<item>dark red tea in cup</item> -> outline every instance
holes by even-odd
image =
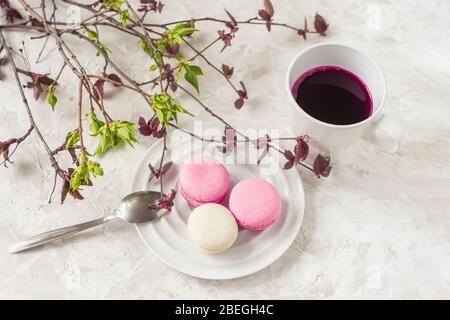
[[[365,83],[355,74],[338,66],[320,66],[308,70],[298,77],[292,86],[291,91],[298,105],[307,113],[316,119],[330,124],[341,125],[347,125],[357,123],[369,118],[373,110],[372,98],[369,90]]]

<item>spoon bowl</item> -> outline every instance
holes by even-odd
[[[156,201],[160,199],[160,193],[153,191],[140,191],[129,194],[122,199],[117,208],[115,212],[115,216],[129,223],[143,223],[159,218],[166,211],[162,209],[158,210],[153,209],[148,205],[156,203]]]

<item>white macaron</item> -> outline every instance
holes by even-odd
[[[220,204],[212,203],[208,203],[199,206],[194,209],[190,215],[188,223],[188,227],[192,240],[199,248],[208,253],[217,253],[225,251],[231,247],[237,238],[238,230],[238,226],[234,217],[228,209]]]

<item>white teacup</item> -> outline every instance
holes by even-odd
[[[332,160],[336,160],[341,155],[343,150],[362,137],[378,145],[387,152],[394,153],[400,148],[406,136],[405,130],[395,121],[382,115],[382,110],[385,102],[386,90],[385,80],[380,69],[373,59],[356,49],[345,45],[334,43],[323,43],[308,47],[297,55],[288,67],[285,85],[287,91],[289,108],[291,113],[292,125],[296,134],[306,134],[312,138],[311,143],[320,153],[331,155]],[[304,111],[297,103],[291,91],[293,85],[296,79],[306,71],[312,68],[326,65],[332,65],[341,67],[352,72],[361,78],[367,86],[372,95],[373,113],[366,119],[357,123],[345,125],[330,124],[314,118]]]

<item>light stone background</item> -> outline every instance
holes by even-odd
[[[290,1],[274,0],[277,20],[301,26],[305,15],[311,22],[315,11],[319,12],[331,23],[327,38],[312,36],[305,42],[294,33],[277,27],[269,35],[263,27],[242,26],[232,46],[219,55],[220,43],[209,50],[209,57],[218,64],[224,62],[236,68],[234,80],[243,79],[248,87],[250,99],[241,112],[232,109],[233,94],[216,73],[201,62],[208,80],[201,80],[202,98],[237,126],[283,128],[287,122],[284,99],[283,80],[288,63],[298,51],[310,45],[328,40],[352,44],[369,54],[380,64],[388,83],[387,113],[399,118],[409,130],[409,136],[402,150],[396,155],[385,154],[363,140],[352,146],[327,179],[318,180],[308,172],[300,171],[306,191],[306,212],[301,231],[289,250],[276,263],[253,275],[232,281],[206,281],[183,275],[167,267],[147,250],[132,226],[116,222],[66,241],[20,255],[8,255],[7,247],[24,236],[98,217],[108,212],[129,190],[136,164],[152,142],[148,139],[134,149],[126,148],[112,152],[102,159],[106,176],[95,180],[95,187],[85,191],[86,201],[69,200],[61,207],[57,196],[51,204],[46,204],[54,176],[42,147],[34,133],[14,156],[15,164],[0,170],[0,298],[128,298],[298,298],[302,299],[373,298],[450,298],[450,211],[450,89],[450,2],[445,0],[361,1],[352,0]],[[66,70],[58,90],[59,103],[54,114],[45,103],[30,101],[37,122],[53,148],[59,145],[66,131],[75,127],[76,79]],[[206,16],[225,17],[224,6],[239,18],[253,17],[263,1],[194,1],[167,1],[163,16],[149,15],[154,19],[173,19]],[[0,83],[0,140],[22,134],[29,124],[7,65],[1,69],[8,77]],[[145,71],[150,63],[138,48],[136,42],[111,33],[103,34],[104,40],[113,51],[112,57],[126,70],[141,80],[150,77]],[[140,114],[149,115],[147,107],[138,96],[121,91],[108,97],[107,102],[113,118],[135,121]],[[36,71],[56,73],[61,63],[52,41],[44,56],[44,62],[32,68]],[[101,61],[90,48],[70,41],[90,70],[99,70]],[[194,40],[200,48],[216,36],[217,24],[197,24],[202,31]],[[201,119],[208,119],[188,96],[178,95],[179,99]],[[34,61],[41,46],[39,41],[25,41],[30,60]],[[8,41],[28,40],[30,34],[16,32],[7,34]]]

